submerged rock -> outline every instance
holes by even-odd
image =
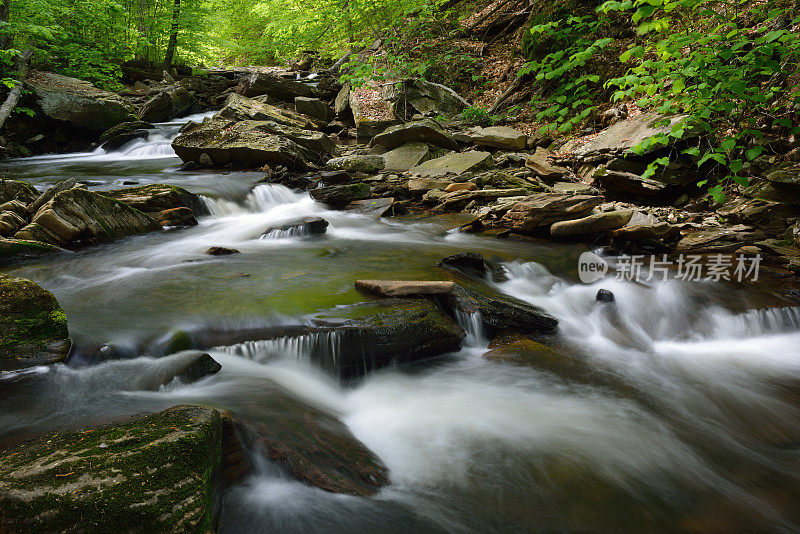
[[[435,303],[427,299],[408,299],[395,298],[337,308],[323,318],[315,320],[315,324],[334,335],[338,350],[330,356],[334,361],[321,361],[323,366],[333,367],[342,376],[347,377],[365,374],[371,370],[387,366],[393,362],[401,363],[414,361],[460,350],[465,332],[440,310]]]
[[[410,281],[388,280],[359,280],[355,282],[355,287],[360,291],[385,297],[397,297],[444,294],[452,292],[455,287],[454,281]]]
[[[0,513],[4,527],[12,531],[62,532],[67,531],[93,532],[128,531],[137,525],[153,531],[188,532],[208,532],[214,530],[217,516],[219,476],[222,460],[222,425],[219,412],[209,408],[182,405],[155,414],[94,428],[51,433],[5,450],[0,461]]]
[[[49,201],[40,207],[32,218],[32,222],[15,234],[15,238],[20,239],[41,241],[59,246],[80,241],[106,241],[121,237],[160,230],[161,226],[151,217],[117,200],[77,187],[57,192]]]
[[[262,239],[290,237],[306,237],[325,233],[329,224],[327,220],[319,217],[304,217],[281,225],[268,228],[262,234]]]
[[[214,256],[223,256],[237,254],[242,252],[236,249],[217,246],[211,246],[206,252],[206,254]]]
[[[371,189],[366,183],[355,183],[354,184],[338,185],[313,189],[308,193],[315,201],[336,206],[343,206],[351,202],[369,198],[371,194]]]
[[[34,91],[38,104],[48,117],[79,127],[99,131],[103,131],[120,123],[135,121],[133,106],[117,94],[99,89],[86,81],[46,72],[33,72],[26,82]]]
[[[67,318],[53,294],[29,280],[0,275],[0,370],[9,370],[62,361],[66,359],[70,351],[71,343],[67,326]]]

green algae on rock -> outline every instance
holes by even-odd
[[[12,532],[50,532],[73,531],[89,533],[133,531],[162,532],[209,532],[214,530],[216,518],[216,497],[222,462],[222,422],[218,411],[204,407],[182,405],[151,415],[91,429],[55,432],[12,447],[3,452],[0,464],[0,530]]]
[[[0,370],[10,370],[62,361],[67,357],[71,346],[67,325],[67,318],[53,294],[29,280],[0,275]]]

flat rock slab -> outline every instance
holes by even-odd
[[[526,158],[526,167],[534,171],[538,176],[544,180],[556,180],[569,174],[569,169],[556,165],[552,161],[552,154],[546,149],[539,147],[533,154]]]
[[[532,231],[541,226],[548,226],[556,222],[584,217],[590,214],[602,201],[602,197],[597,196],[548,193],[540,193],[527,197],[516,205],[504,215],[501,221],[503,225],[519,231]]]
[[[83,430],[58,432],[46,435],[5,450],[0,461],[0,516],[10,532],[124,532],[139,524],[152,531],[189,532],[213,531],[213,495],[216,488],[215,476],[222,463],[222,425],[219,411],[197,406],[176,406],[160,413],[124,422]]]
[[[380,155],[350,155],[331,159],[326,164],[326,168],[332,170],[342,170],[367,173],[377,172],[384,169],[385,164],[384,157]]]
[[[371,194],[371,190],[368,184],[362,183],[352,183],[354,184],[337,185],[313,189],[308,192],[315,201],[336,206],[344,206],[354,201],[368,199]]]
[[[371,140],[370,146],[382,146],[388,149],[392,149],[411,142],[421,142],[441,147],[450,150],[458,150],[459,148],[452,135],[442,128],[434,121],[430,119],[426,119],[418,121],[412,122],[389,127]]]
[[[669,134],[675,124],[686,118],[685,114],[668,117],[653,113],[645,113],[619,122],[604,130],[586,144],[574,151],[574,155],[583,161],[595,161],[600,159],[621,156],[629,153],[631,149],[650,137],[660,134]],[[659,124],[659,122],[666,119],[670,121],[668,125]],[[652,151],[664,145],[659,145],[651,148]]]
[[[520,131],[510,127],[504,126],[494,126],[496,127],[477,128],[455,135],[456,140],[464,142],[473,143],[478,145],[507,150],[525,150],[527,143],[527,135]]]
[[[355,284],[356,289],[368,293],[388,297],[399,297],[419,295],[429,295],[446,294],[452,292],[456,284],[451,281],[410,281],[388,280],[357,280]]]
[[[224,107],[214,115],[214,119],[225,119],[231,121],[243,121],[247,120],[262,121],[273,121],[279,124],[304,129],[315,129],[317,125],[309,118],[292,111],[268,104],[237,94],[233,94],[227,100]]]
[[[490,152],[476,151],[475,152],[455,153],[449,154],[442,157],[427,161],[413,168],[410,172],[415,175],[429,177],[442,176],[448,174],[454,174],[459,175],[468,172],[481,170],[492,166],[494,163]]]
[[[562,237],[578,235],[587,235],[617,229],[626,225],[631,219],[633,215],[633,210],[620,210],[593,214],[583,218],[558,222],[551,225],[550,230],[551,237]]]
[[[353,201],[345,206],[345,210],[356,212],[362,215],[376,217],[376,218],[398,214],[405,213],[405,209],[399,209],[399,206],[395,206],[395,199],[391,197],[386,198],[368,199]]]
[[[396,171],[407,171],[413,168],[425,160],[429,155],[430,151],[427,145],[422,142],[410,142],[405,144],[387,152],[382,155],[385,163],[385,170]]]

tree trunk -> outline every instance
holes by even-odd
[[[10,20],[10,14],[11,0],[0,0],[0,21],[6,27]],[[12,43],[11,34],[9,33],[7,28],[4,28],[2,34],[0,34],[0,50],[6,50],[10,48]]]
[[[2,128],[16,106],[20,98],[25,80],[28,73],[28,62],[33,52],[29,50],[20,54],[17,58],[15,68],[19,76],[19,80],[9,93],[6,100],[0,108],[0,130]]]
[[[177,39],[179,27],[180,4],[180,0],[174,0],[172,23],[169,41],[164,61],[164,69],[168,71],[171,68],[177,44]]]

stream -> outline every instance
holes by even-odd
[[[0,412],[0,441],[193,403],[257,415],[276,394],[307,403],[339,419],[388,466],[391,484],[370,498],[332,494],[297,481],[269,461],[256,459],[255,471],[224,493],[219,532],[664,532],[799,531],[800,516],[800,310],[781,301],[767,284],[746,285],[674,281],[640,284],[608,278],[588,285],[578,282],[577,263],[586,245],[521,242],[457,233],[454,217],[409,216],[378,220],[353,213],[328,210],[307,195],[275,184],[257,184],[264,173],[227,171],[183,171],[169,144],[185,120],[158,125],[147,140],[136,140],[119,149],[0,162],[0,175],[44,187],[73,176],[97,191],[151,183],[176,184],[203,196],[210,212],[196,227],[135,237],[5,268],[5,273],[32,279],[55,294],[67,315],[72,338],[78,346],[111,345],[129,357],[102,361],[74,357],[69,363],[33,370],[45,384],[35,396],[9,398]],[[443,279],[433,265],[445,255],[473,250],[502,265],[508,279],[493,284],[501,291],[541,307],[561,321],[555,347],[563,353],[592,362],[610,375],[609,385],[580,383],[545,371],[483,359],[488,342],[478,321],[464,322],[469,334],[463,350],[437,359],[385,369],[345,382],[315,365],[303,345],[253,344],[246,350],[208,350],[223,367],[219,373],[189,385],[173,384],[148,392],[141,383],[174,357],[154,358],[136,351],[178,330],[297,324],[318,311],[367,300],[352,287],[356,279]],[[264,229],[303,216],[322,216],[331,223],[326,234],[312,239],[275,235],[260,239]],[[612,321],[594,299],[600,287],[614,292],[618,313]],[[220,258],[203,254],[211,246],[234,247],[243,253]]]

